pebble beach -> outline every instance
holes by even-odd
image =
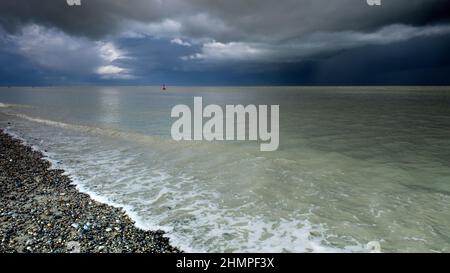
[[[86,194],[79,192],[68,176],[64,175],[64,170],[51,169],[51,163],[45,159],[44,155],[10,136],[0,129],[0,252],[5,253],[102,253],[169,253],[180,252],[180,250],[170,245],[168,238],[164,237],[164,231],[149,231],[140,229],[135,226],[133,220],[120,208],[113,207],[93,200]]]

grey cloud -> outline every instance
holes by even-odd
[[[181,58],[186,61],[191,60],[199,60],[205,62],[214,62],[218,61],[223,62],[241,61],[260,62],[279,62],[283,63],[299,61],[305,58],[310,58],[323,53],[336,51],[365,46],[376,45],[384,45],[397,42],[403,42],[411,39],[444,35],[450,34],[450,25],[425,26],[417,27],[402,25],[391,25],[370,33],[352,31],[332,32],[321,32],[305,35],[304,37],[281,44],[253,43],[237,42],[223,43],[214,41],[203,44],[200,52],[190,55]]]
[[[18,55],[24,57],[37,66],[48,70],[61,72],[79,76],[96,74],[100,77],[105,78],[131,78],[132,76],[129,70],[120,66],[122,60],[129,58],[125,52],[119,49],[112,42],[97,42],[81,37],[73,37],[53,28],[46,28],[36,25],[31,25],[23,28],[19,32],[14,35],[0,32],[0,38],[3,42],[3,48],[8,50],[8,53]]]
[[[162,37],[168,44],[190,48],[189,52],[173,57],[180,61],[180,65],[201,63],[205,65],[232,62],[246,62],[250,64],[264,62],[280,63],[299,62],[321,54],[370,45],[382,45],[410,40],[414,38],[449,34],[450,0],[383,0],[381,8],[368,6],[365,0],[151,0],[82,0],[82,6],[69,7],[64,0],[1,0],[0,5],[0,30],[5,29],[10,35],[2,35],[15,40],[18,53],[42,67],[72,73],[93,74],[103,78],[122,79],[133,79],[136,71],[132,70],[137,61],[114,47],[114,41],[132,37]],[[102,46],[101,41],[111,41]]]
[[[448,19],[450,15],[447,11],[450,9],[450,1],[442,0],[408,0],[382,1],[383,5],[379,7],[372,7],[367,5],[365,0],[327,0],[321,1],[313,0],[263,1],[258,0],[240,1],[217,1],[199,0],[202,6],[213,17],[225,21],[230,28],[236,31],[240,38],[251,37],[280,41],[298,38],[299,36],[314,32],[356,31],[369,32],[391,24],[404,24],[418,26],[429,24]]]
[[[429,24],[448,19],[449,0],[407,0],[383,1],[382,7],[369,7],[364,0],[326,0],[322,1],[312,0],[286,0],[282,1],[266,0],[164,0],[82,0],[82,7],[68,7],[65,0],[42,0],[38,1],[18,0],[2,0],[0,4],[0,24],[9,31],[15,31],[25,24],[33,23],[56,27],[70,34],[81,35],[96,39],[123,31],[132,26],[124,22],[135,22],[157,25],[168,21],[176,22],[181,26],[178,34],[190,38],[208,38],[223,42],[239,41],[254,42],[281,42],[292,39],[296,39],[303,35],[315,32],[356,31],[369,32],[390,24],[405,24],[417,26]]]
[[[113,34],[121,28],[121,24],[123,20],[129,19],[146,22],[157,21],[168,16],[175,9],[183,6],[182,1],[178,1],[179,4],[173,6],[167,5],[161,1],[155,1],[133,0],[128,1],[114,0],[82,0],[82,6],[68,6],[65,0],[42,0],[38,1],[18,0],[5,0],[0,2],[0,22],[5,29],[9,31],[15,31],[25,24],[35,23],[58,28],[70,34],[86,36],[92,38],[98,38],[109,34]]]

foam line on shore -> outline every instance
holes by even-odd
[[[62,174],[54,168],[44,154],[6,127],[7,131],[1,129],[2,153],[10,160],[3,160],[1,168],[5,202],[1,209],[9,213],[2,213],[2,227],[1,234],[7,238],[20,238],[24,240],[1,240],[1,248],[10,252],[128,252],[132,251],[145,252],[178,252],[179,250],[173,247],[160,231],[147,231],[135,227],[133,220],[122,209],[106,206],[69,184],[74,184],[71,178]],[[47,213],[56,209],[60,214]],[[11,226],[16,228],[12,231],[7,229]],[[38,190],[39,188],[45,192],[45,196]],[[20,178],[16,177],[16,173],[20,174]],[[23,193],[22,198],[16,198]]]
[[[89,190],[84,186],[82,181],[77,176],[75,170],[61,163],[54,159],[51,152],[46,151],[38,146],[30,143],[24,138],[13,131],[8,127],[4,128],[4,132],[12,137],[21,141],[24,145],[28,146],[33,150],[42,153],[45,157],[45,159],[51,163],[50,169],[62,169],[66,175],[70,178],[72,183],[80,193],[87,194],[92,200],[118,208],[123,210],[134,222],[135,227],[143,230],[150,231],[161,230],[165,232],[164,237],[168,238],[173,246],[187,252],[204,252],[202,249],[193,249],[186,241],[171,233],[172,227],[156,225],[144,220],[135,211],[131,206],[126,205],[116,202],[105,196],[100,195],[93,191]]]

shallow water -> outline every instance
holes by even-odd
[[[383,251],[393,252],[408,251],[450,251],[450,87],[233,87],[173,88],[164,93],[157,87],[53,87],[48,88],[0,88],[0,126],[7,127],[9,132],[23,138],[40,150],[45,150],[54,164],[67,170],[81,189],[104,201],[125,207],[141,227],[166,229],[174,244],[188,251],[324,252],[331,251],[366,251],[365,244],[378,240]],[[260,152],[257,142],[175,142],[170,139],[171,108],[178,103],[193,105],[193,96],[203,96],[203,104],[280,104],[280,146],[277,152]]]

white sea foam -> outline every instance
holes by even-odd
[[[94,135],[104,136],[112,138],[116,138],[125,139],[136,142],[150,144],[154,143],[155,144],[163,140],[159,137],[146,135],[136,133],[126,132],[114,129],[108,128],[104,128],[88,126],[84,125],[74,124],[51,120],[37,117],[33,117],[25,114],[19,113],[3,113],[10,116],[17,117],[23,119],[33,122],[64,129],[75,130],[81,132],[88,133]],[[177,144],[177,142],[169,140],[164,141],[169,141],[173,144]]]
[[[323,226],[310,223],[307,218],[269,220],[264,217],[247,213],[246,205],[234,208],[225,208],[218,203],[223,198],[220,193],[212,191],[194,177],[181,173],[174,175],[170,164],[167,170],[163,165],[154,168],[141,163],[135,150],[117,150],[107,147],[97,149],[108,142],[83,135],[87,132],[102,136],[111,135],[108,130],[31,117],[23,114],[15,114],[16,117],[57,128],[70,129],[83,133],[81,138],[65,135],[64,131],[59,131],[57,138],[53,138],[54,143],[49,143],[45,138],[49,138],[50,131],[42,127],[25,128],[27,137],[33,137],[33,130],[37,130],[38,138],[45,142],[30,141],[29,145],[45,154],[54,168],[62,168],[69,175],[79,191],[89,194],[94,200],[122,208],[136,223],[137,227],[148,230],[163,230],[170,239],[172,244],[188,252],[234,251],[245,252],[335,252],[366,251],[363,245],[354,245],[344,248],[332,247],[327,241],[327,229]],[[89,147],[86,153],[78,151],[79,147]],[[114,132],[113,136],[124,136],[125,132]],[[21,134],[10,132],[17,138]]]
[[[88,195],[95,201],[123,209],[134,222],[136,227],[145,230],[161,230],[166,232],[165,237],[169,238],[172,245],[189,252],[202,252],[204,250],[192,248],[188,238],[184,235],[179,236],[176,234],[169,234],[173,227],[165,225],[159,225],[150,219],[145,219],[138,214],[133,206],[120,203],[121,202],[114,201],[110,198],[86,187],[86,181],[82,179],[78,178],[76,169],[66,164],[61,163],[60,156],[55,153],[47,151],[39,144],[30,142],[23,136],[10,128],[5,128],[5,132],[14,138],[21,140],[25,145],[30,146],[33,150],[41,152],[51,164],[51,169],[64,169],[64,174],[70,177],[77,190]],[[35,120],[26,118],[28,120],[34,121]],[[94,162],[89,162],[87,164],[91,164]],[[51,125],[56,123],[50,122]],[[159,194],[162,195],[163,191]],[[162,172],[161,175],[165,175]],[[121,179],[127,179],[125,177]]]

